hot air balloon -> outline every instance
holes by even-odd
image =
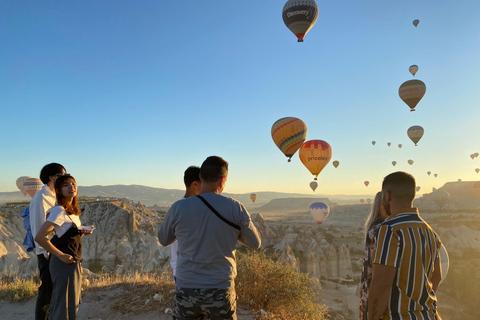
[[[257,196],[257,195],[252,193],[250,196],[251,201],[254,203],[258,197]]]
[[[318,183],[316,181],[312,181],[310,184],[311,189],[314,191],[315,191],[318,186]]]
[[[401,148],[402,148],[402,144],[398,144],[398,147]]]
[[[360,203],[363,204],[364,203],[364,199],[360,199]]]
[[[472,160],[476,157],[474,156],[476,155],[472,154],[470,156]]]
[[[416,106],[424,96],[426,92],[426,87],[425,83],[420,80],[416,79],[414,80],[409,80],[403,83],[400,87],[398,92],[401,99],[410,107],[411,111],[415,111]]]
[[[418,186],[416,188],[416,192],[419,192],[421,188],[422,187]]]
[[[434,175],[435,179],[438,175],[436,172]]]
[[[299,156],[301,161],[308,170],[315,176],[314,180],[317,180],[318,175],[328,163],[330,161],[332,154],[332,150],[329,144],[322,140],[309,140],[304,143],[301,147],[299,151]]]
[[[309,209],[312,217],[317,223],[319,225],[323,223],[328,216],[330,212],[330,208],[329,207],[326,203],[322,202],[316,202],[311,204]]]
[[[409,165],[413,165],[414,161],[410,159],[407,161]]]
[[[292,33],[296,35],[298,39],[297,42],[303,42],[304,35],[306,35],[316,22],[318,17],[318,6],[314,0],[289,0],[284,4],[282,15],[285,25],[289,28]]]
[[[415,143],[415,146],[417,146],[417,144],[422,137],[424,133],[424,131],[423,127],[416,125],[415,126],[411,126],[407,131],[407,134],[410,139]]]
[[[417,72],[419,68],[417,65],[412,65],[409,67],[409,71],[414,77]]]
[[[474,153],[475,158],[478,158],[479,154],[480,153]]]
[[[478,175],[479,171],[480,173],[480,169],[478,168],[476,168],[475,171]]]
[[[413,24],[416,28],[417,27],[420,21],[417,19],[416,18],[413,22]]]
[[[273,124],[271,131],[272,138],[275,143],[280,150],[289,158],[287,162],[290,162],[292,157],[295,153],[302,145],[306,138],[307,132],[307,128],[304,122],[298,118],[290,117],[286,117],[278,120]]]
[[[24,181],[30,178],[29,176],[21,176],[23,177],[19,177],[16,181],[16,185],[19,190],[25,195],[27,195],[27,193],[24,188],[23,185]]]
[[[395,166],[396,166],[397,162],[396,161],[392,161],[392,165]]]
[[[437,189],[432,193],[432,197],[435,203],[441,208],[446,204],[450,197],[449,193],[447,191],[443,190],[439,190]]]
[[[366,200],[369,205],[371,202],[371,198],[369,198]]]
[[[372,141],[372,145],[375,145],[376,143],[376,141]]]
[[[41,180],[37,178],[29,178],[25,180],[23,184],[24,190],[33,198],[38,191],[42,189],[43,184]]]
[[[390,147],[391,145],[390,141],[389,143],[388,141],[387,146]]]
[[[369,181],[364,181],[364,184],[367,188],[369,184]]]
[[[427,171],[427,173],[430,177],[431,174],[431,171]]]
[[[444,280],[449,270],[449,256],[447,251],[442,242],[440,250],[440,266],[442,271],[441,274],[441,279],[439,283],[439,286]]]
[[[336,169],[339,165],[339,161],[336,160],[332,162],[333,165]]]

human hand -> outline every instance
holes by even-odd
[[[89,225],[91,226],[86,226],[81,229],[80,228],[80,232],[82,236],[84,235],[88,235],[92,234],[93,230],[95,229],[94,225]]]
[[[62,262],[66,264],[72,264],[76,262],[76,261],[71,255],[67,254],[63,254],[59,256],[58,255],[58,259]]]

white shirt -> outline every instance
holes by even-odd
[[[55,235],[60,238],[63,235],[70,229],[73,223],[78,227],[82,226],[81,225],[80,219],[78,215],[73,214],[69,215],[61,205],[56,205],[51,211],[47,221],[51,222],[55,225],[54,227],[55,231]]]
[[[29,205],[30,217],[30,222],[31,230],[33,238],[35,238],[39,230],[46,220],[47,211],[54,207],[56,202],[56,198],[54,194],[50,189],[46,183],[40,191],[39,190],[31,201]],[[35,241],[36,251],[36,255],[43,254],[46,258],[48,255],[47,251],[36,242]]]

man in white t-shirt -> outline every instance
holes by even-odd
[[[183,199],[185,199],[199,194],[201,189],[201,183],[199,175],[200,173],[200,167],[194,166],[190,166],[185,170],[184,175],[184,181],[186,189],[186,192]],[[177,255],[178,246],[178,242],[176,241],[171,244],[171,253],[170,264],[173,270],[174,279],[176,279]]]
[[[54,207],[56,203],[56,199],[54,185],[57,177],[65,174],[66,170],[61,164],[55,163],[50,163],[42,168],[40,175],[40,179],[45,185],[39,190],[29,204],[31,230],[33,238],[35,238],[39,230],[46,220],[47,211]],[[48,319],[48,311],[53,287],[49,269],[49,257],[47,251],[35,241],[36,252],[41,283],[38,290],[38,294],[35,311],[35,320],[44,320]]]

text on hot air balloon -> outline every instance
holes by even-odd
[[[325,157],[315,157],[311,156],[313,157],[307,157],[307,161],[316,160],[329,160],[329,158]]]
[[[400,91],[401,93],[406,92],[419,91],[419,88],[417,87],[411,87],[413,88],[409,88],[401,89]]]
[[[305,15],[307,17],[311,14],[310,11],[311,10],[296,10],[298,11],[287,12],[287,17],[290,17],[298,15]]]

